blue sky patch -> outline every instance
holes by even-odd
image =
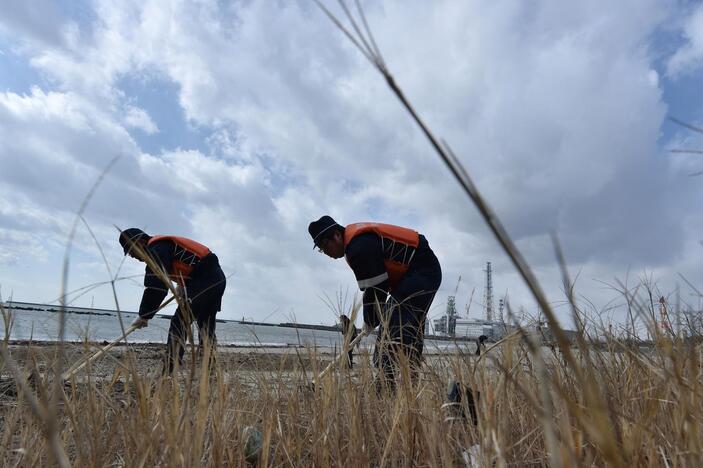
[[[140,129],[134,128],[130,129],[130,133],[144,151],[154,154],[178,149],[197,150],[207,155],[208,151],[205,139],[212,133],[212,129],[196,126],[186,121],[184,110],[179,103],[179,86],[172,81],[154,76],[143,74],[123,77],[116,82],[116,87],[123,91],[127,98],[126,104],[132,105],[145,110],[159,129],[157,133],[150,135]]]

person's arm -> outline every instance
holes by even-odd
[[[154,272],[148,264],[146,267],[144,281],[144,289],[139,310],[139,317],[146,320],[152,319],[158,308],[165,298],[168,292],[168,287],[164,282],[163,276]],[[168,274],[168,269],[172,263],[173,259],[173,244],[169,240],[156,243],[148,248],[148,252],[157,265],[161,266],[164,273]]]
[[[363,297],[363,316],[365,324],[372,329],[377,327],[381,322],[381,315],[387,296],[387,292],[381,289],[377,289],[369,286],[364,292]]]
[[[352,342],[357,338],[358,334],[358,330],[354,324],[352,324],[352,335],[350,341],[351,342]],[[359,343],[357,343],[356,346],[359,347]]]
[[[354,273],[361,291],[363,291],[363,313],[364,323],[371,328],[377,327],[382,321],[379,313],[386,301],[388,293],[388,274],[384,264],[381,240],[377,235],[369,233],[357,236],[349,243],[345,254],[348,262]]]

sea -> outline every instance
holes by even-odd
[[[340,331],[290,327],[273,324],[256,324],[217,320],[216,331],[218,344],[222,345],[248,347],[313,347],[341,349],[343,337]],[[60,314],[56,305],[22,303],[6,304],[2,305],[6,316],[0,323],[0,338],[5,338],[9,329],[9,340],[16,341],[50,342],[59,340],[59,326]],[[69,308],[65,316],[65,340],[72,342],[88,341],[97,342],[110,342],[121,336],[120,315],[125,329],[135,320],[137,314],[133,312],[119,312],[103,309]],[[128,341],[135,343],[165,343],[167,338],[170,316],[156,315],[146,327],[129,334]],[[461,347],[475,348],[473,343],[429,340],[424,342],[427,350],[456,350]],[[375,341],[375,336],[369,336],[362,340],[361,346],[370,347]]]

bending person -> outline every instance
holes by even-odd
[[[186,307],[179,306],[172,318],[170,324],[163,373],[171,374],[176,364],[181,365],[186,339],[186,330],[195,318],[198,325],[200,354],[204,356],[205,346],[209,346],[209,355],[213,358],[216,347],[215,320],[216,313],[221,310],[221,301],[226,285],[226,279],[216,255],[205,246],[188,238],[173,236],[150,236],[138,228],[131,228],[120,232],[119,241],[126,255],[146,263],[146,269],[144,279],[144,290],[139,310],[139,317],[132,323],[139,328],[146,327],[168,292],[167,279],[176,283],[182,300],[178,303]]]
[[[424,236],[411,229],[380,223],[355,223],[345,227],[338,224],[329,216],[323,216],[310,224],[308,230],[318,250],[335,259],[345,257],[357,280],[359,288],[363,291],[363,315],[365,327],[375,328],[380,325],[374,352],[374,363],[381,371],[381,377],[393,389],[398,375],[398,366],[402,357],[407,359],[411,367],[411,377],[415,377],[423,353],[424,329],[427,312],[441,283],[442,276],[440,264]]]

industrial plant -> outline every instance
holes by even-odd
[[[432,321],[433,330],[425,330],[436,335],[477,339],[481,336],[485,336],[488,340],[497,341],[506,334],[508,328],[504,320],[503,311],[505,304],[503,299],[499,299],[498,316],[494,317],[492,273],[491,262],[487,262],[484,272],[486,280],[484,291],[484,312],[483,317],[469,318],[470,300],[463,315],[457,311],[456,298],[461,279],[460,275],[453,295],[448,296],[446,311],[442,316]]]

